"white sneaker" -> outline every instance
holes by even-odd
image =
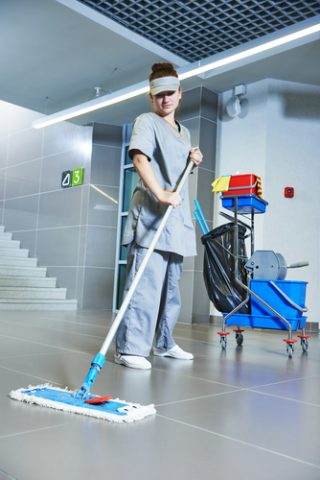
[[[114,355],[114,362],[117,364],[125,366],[130,368],[146,370],[153,368],[151,364],[145,357],[141,356],[129,355],[124,355],[116,353]]]
[[[169,357],[182,360],[191,360],[194,358],[193,354],[185,351],[177,345],[176,345],[170,349],[165,351],[155,348],[153,348],[153,354],[156,356],[165,357]]]

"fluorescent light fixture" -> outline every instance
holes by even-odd
[[[106,95],[84,103],[41,118],[39,120],[35,120],[32,124],[33,128],[42,128],[59,123],[84,114],[121,102],[148,92],[149,90],[148,82],[142,82],[133,86],[136,88],[133,91],[132,86],[117,91],[111,94]]]
[[[182,80],[205,73],[223,66],[225,66],[267,51],[284,45],[307,36],[320,32],[320,22],[310,27],[305,28],[296,32],[286,35],[240,52],[209,63],[205,65],[197,67],[180,75],[178,77]]]
[[[227,56],[200,66],[199,62],[193,63],[179,70],[183,70],[179,75],[180,80],[184,80],[219,68],[225,66],[236,63],[242,60],[287,44],[316,33],[320,33],[320,23],[316,24],[266,42],[262,44],[231,55]],[[42,128],[59,123],[84,114],[113,105],[149,92],[149,86],[147,81],[145,81],[117,91],[111,94],[106,95],[81,104],[41,118],[32,123],[33,128]]]

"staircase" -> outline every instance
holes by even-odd
[[[4,226],[0,226],[0,310],[77,310],[77,300],[66,300],[66,288],[56,288],[56,278],[46,277],[47,271],[46,267],[37,267],[37,258],[28,258],[29,251],[25,249],[20,248],[20,241],[12,240],[12,234],[4,231]]]

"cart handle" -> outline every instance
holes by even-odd
[[[243,190],[247,189],[254,188],[257,186],[257,180],[254,184],[245,186],[240,186],[230,187],[229,186],[228,191],[237,190]]]
[[[296,303],[281,290],[273,281],[269,281],[269,283],[291,306],[300,312],[303,313],[308,311],[308,308],[306,307],[302,307]]]
[[[287,268],[299,268],[307,266],[309,266],[309,262],[307,261],[303,261],[299,262],[293,263],[289,265],[287,265]]]

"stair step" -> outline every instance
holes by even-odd
[[[20,247],[20,241],[16,240],[1,240],[0,238],[0,249],[2,248],[6,248],[15,249]]]
[[[72,300],[66,299],[67,288],[56,288],[56,278],[46,277],[47,273],[47,267],[37,267],[38,259],[29,257],[29,250],[20,248],[20,241],[12,239],[12,233],[6,232],[4,226],[0,224],[0,310],[5,311],[11,310],[26,311],[49,311],[77,311],[77,300]]]
[[[0,299],[0,310],[6,311],[4,310],[35,311],[35,310],[42,311],[49,311],[47,310],[56,311],[67,311],[75,311],[77,308],[77,300],[30,300],[18,300],[16,299],[12,300]]]
[[[36,277],[44,277],[46,276],[47,268],[43,267],[34,267],[36,268],[28,267],[16,267],[0,266],[0,277],[5,276],[5,277],[16,276],[20,276],[27,277],[25,276]]]
[[[0,299],[13,299],[22,300],[31,299],[54,300],[54,299],[65,300],[66,298],[66,288],[46,288],[24,287],[0,287]]]
[[[19,257],[27,258],[29,254],[29,250],[25,249],[21,249],[5,248],[0,248],[0,258],[6,256],[15,257]]]
[[[22,266],[31,267],[36,267],[37,265],[37,259],[35,258],[28,258],[30,257],[25,258],[6,256],[8,257],[0,257],[0,267],[3,266],[11,266],[18,267]]]
[[[12,233],[8,232],[0,232],[0,239],[1,241],[5,240],[7,241],[8,239],[8,241],[12,240]]]
[[[35,277],[13,276],[2,276],[0,279],[0,287],[23,287],[46,288],[54,288],[56,285],[56,278],[52,277]]]

